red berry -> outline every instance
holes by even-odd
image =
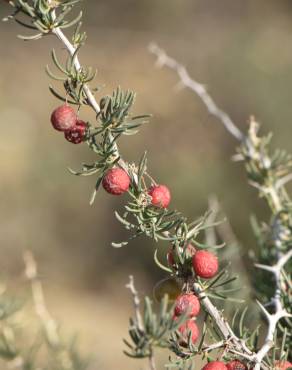
[[[78,144],[82,142],[84,138],[86,130],[86,125],[84,121],[80,120],[79,119],[76,123],[76,124],[72,129],[65,131],[64,135],[66,139],[67,140],[72,143],[74,144]]]
[[[153,199],[151,201],[152,205],[163,208],[167,208],[170,202],[171,198],[170,192],[168,188],[164,185],[155,185],[150,188],[148,193],[152,198]]]
[[[179,316],[187,312],[190,317],[196,316],[199,314],[200,308],[200,303],[198,298],[193,294],[181,294],[176,298],[175,307],[175,315]]]
[[[109,193],[113,195],[120,195],[128,191],[130,184],[130,178],[126,172],[123,169],[119,168],[113,168],[108,170],[103,179],[102,184],[105,190]]]
[[[277,370],[286,370],[290,368],[291,367],[292,369],[292,363],[288,361],[277,361],[275,364]]]
[[[218,270],[218,260],[216,256],[212,253],[204,250],[200,250],[194,255],[192,261],[194,270],[197,275],[201,277],[206,279],[211,278],[217,274]]]
[[[202,370],[227,370],[227,368],[223,362],[219,361],[214,361],[210,362],[203,367]]]
[[[186,344],[188,340],[189,333],[191,332],[191,340],[193,344],[198,340],[200,334],[199,329],[196,323],[191,319],[188,320],[178,328],[178,330],[180,333],[182,337],[181,345],[182,344]]]
[[[237,360],[232,360],[234,361],[229,362],[226,366],[228,370],[247,370],[247,366],[241,362]]]
[[[73,108],[65,104],[59,107],[54,110],[51,116],[51,122],[54,128],[59,131],[65,131],[73,128],[76,124],[77,120],[77,116]]]

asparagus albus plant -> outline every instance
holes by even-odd
[[[292,296],[291,271],[292,217],[291,200],[284,186],[291,178],[292,157],[281,151],[270,154],[270,136],[262,137],[258,136],[259,124],[251,117],[248,133],[242,133],[226,113],[219,109],[204,87],[192,79],[185,68],[156,45],[150,45],[150,51],[156,55],[159,64],[170,68],[177,72],[181,84],[191,89],[201,98],[209,112],[215,116],[238,142],[236,159],[244,162],[250,184],[254,186],[270,208],[272,220],[267,224],[253,222],[261,252],[257,257],[254,274],[268,284],[261,284],[258,294],[258,304],[268,325],[254,330],[244,324],[244,310],[237,326],[235,317],[225,317],[223,312],[217,306],[216,299],[230,300],[229,285],[235,280],[221,265],[215,251],[223,245],[203,243],[201,236],[217,224],[210,222],[209,213],[191,222],[179,212],[172,209],[170,189],[155,180],[149,173],[146,152],[136,164],[129,164],[123,157],[119,147],[120,136],[138,133],[139,128],[148,121],[149,115],[133,116],[131,112],[135,97],[134,92],[118,88],[110,95],[102,96],[101,92],[89,87],[96,75],[92,68],[81,65],[79,55],[87,36],[81,29],[82,13],[70,20],[71,11],[79,0],[14,0],[9,2],[14,11],[5,20],[13,20],[34,32],[31,36],[19,36],[25,40],[38,40],[50,35],[55,36],[68,53],[67,63],[61,64],[56,51],[52,49],[52,61],[58,71],[58,76],[47,67],[48,76],[63,84],[63,92],[50,85],[50,92],[62,102],[51,115],[52,127],[64,135],[64,139],[76,144],[86,143],[97,158],[92,164],[83,164],[80,171],[71,171],[75,176],[94,176],[96,184],[89,203],[94,204],[100,185],[110,194],[125,197],[125,209],[123,213],[115,212],[117,219],[130,233],[128,240],[112,244],[116,247],[125,246],[143,235],[168,245],[169,249],[164,264],[158,260],[157,251],[154,256],[158,266],[180,283],[181,291],[174,304],[170,304],[167,295],[163,298],[157,313],[151,298],[145,297],[142,306],[132,278],[127,286],[132,293],[135,311],[134,317],[130,319],[129,339],[125,340],[126,354],[135,358],[149,358],[149,365],[152,370],[156,369],[155,358],[155,348],[163,348],[170,353],[169,361],[165,366],[180,369],[198,369],[197,358],[205,358],[204,370],[249,369],[287,369],[291,365],[292,327]],[[93,109],[97,119],[93,122],[84,122],[81,117],[85,109]],[[198,315],[202,315],[204,323],[200,327],[196,322]],[[73,31],[70,37],[64,33],[71,27]]]

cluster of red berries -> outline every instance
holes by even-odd
[[[73,108],[66,104],[64,104],[54,110],[51,116],[51,121],[55,130],[64,132],[65,138],[73,144],[80,144],[84,139],[86,131],[86,125],[84,121],[79,120],[76,113]],[[102,182],[104,189],[109,193],[115,195],[120,195],[128,191],[131,183],[130,178],[126,171],[120,168],[110,168],[105,175]],[[152,205],[161,208],[167,208],[171,200],[170,192],[167,186],[163,185],[153,185],[148,191],[148,193],[151,197],[151,201]]]
[[[128,191],[131,181],[129,176],[126,171],[121,168],[116,167],[108,170],[103,178],[102,184],[105,190],[109,193],[113,195],[120,195]],[[148,193],[151,197],[151,204],[157,207],[162,208],[167,208],[170,202],[171,198],[170,192],[168,188],[164,185],[153,185],[148,191]]]
[[[200,333],[199,329],[195,321],[200,311],[200,302],[197,296],[192,293],[183,293],[176,298],[174,310],[174,315],[173,319],[175,320],[183,314],[187,314],[188,318],[186,322],[179,327],[178,330],[180,332],[182,340],[179,342],[182,344],[186,344],[190,332],[191,334],[191,340],[193,344],[198,340]],[[212,253],[204,250],[196,251],[195,247],[191,244],[186,245],[186,255],[188,259],[191,259],[193,268],[196,275],[205,278],[212,278],[218,271],[218,261],[216,256]],[[167,256],[169,264],[173,266],[175,263],[174,251],[172,249]]]
[[[190,293],[183,293],[176,298],[174,310],[174,315],[173,319],[176,320],[180,315],[186,314],[188,317],[187,321],[178,328],[181,338],[180,344],[185,346],[191,332],[191,340],[194,345],[199,337],[200,333],[199,329],[195,321],[200,311],[200,301],[194,294]],[[234,360],[226,364],[220,361],[213,361],[204,366],[202,370],[247,370],[247,366],[238,360]]]
[[[77,115],[73,108],[65,104],[64,105],[57,107],[53,112],[51,116],[51,122],[54,128],[58,131],[64,132],[64,135],[67,140],[72,143],[77,144],[81,143],[84,139],[86,132],[86,125],[84,121],[78,119]],[[127,172],[120,168],[113,168],[108,170],[103,179],[102,183],[105,190],[112,195],[120,195],[128,191],[130,184],[130,178],[127,173]],[[170,190],[164,185],[153,185],[148,191],[148,193],[151,197],[151,201],[152,205],[162,208],[167,208],[171,199]]]
[[[174,311],[174,315],[173,319],[176,320],[180,316],[187,313],[188,319],[180,326],[179,326],[178,330],[181,336],[180,344],[185,345],[188,339],[189,333],[191,333],[191,340],[193,344],[198,340],[200,333],[199,329],[195,321],[196,317],[200,311],[200,303],[198,298],[194,294],[190,293],[183,293],[176,298]]]
[[[86,123],[83,121],[78,119],[77,115],[73,108],[65,104],[64,105],[57,107],[53,112],[51,116],[51,122],[54,128],[58,131],[64,132],[65,139],[73,144],[77,144],[81,143],[84,139],[86,131]]]
[[[191,340],[194,345],[199,337],[200,333],[199,329],[195,321],[200,311],[200,302],[197,296],[192,293],[183,293],[176,298],[174,310],[174,315],[173,319],[176,320],[181,314],[187,314],[188,318],[187,321],[178,328],[181,335],[180,345],[185,345],[191,332]],[[191,244],[186,245],[186,255],[187,259],[191,259],[193,268],[196,275],[206,279],[214,277],[218,271],[218,258],[212,253],[204,250],[196,251],[195,247]],[[203,367],[202,370],[248,370],[247,366],[239,360],[233,360],[226,364],[220,361],[214,361],[210,362]],[[280,370],[287,370],[291,367],[292,369],[292,363],[287,361],[279,361],[275,363],[275,369]],[[176,263],[173,250],[168,252],[167,258],[169,265],[174,266]]]

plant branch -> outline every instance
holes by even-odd
[[[238,140],[242,140],[244,136],[231,120],[228,115],[218,108],[203,86],[191,80],[185,68],[164,54],[159,55],[160,62],[176,69],[183,82],[190,88],[196,92],[201,98],[205,104],[209,112],[218,118],[229,132]],[[202,301],[202,304],[211,317],[223,336],[224,340],[229,340],[231,337],[235,350],[239,351],[242,355],[250,360],[253,358],[253,353],[249,350],[245,344],[240,338],[236,337],[226,320],[213,304],[209,298],[205,297]],[[134,301],[137,324],[143,329],[141,316],[139,309],[139,300],[137,292],[134,286],[133,277],[130,277],[130,282],[127,286],[131,291],[133,295]],[[70,54],[70,55],[74,55],[75,49],[63,32],[58,28],[52,29],[52,31],[64,45]],[[90,103],[90,104],[97,114],[99,113],[100,109],[89,87],[85,84],[85,92]],[[202,289],[198,283],[195,287],[195,290],[200,297],[203,293]],[[128,165],[121,158],[119,164],[128,171]],[[74,58],[74,62],[77,69],[81,68],[78,58]],[[149,360],[151,369],[155,369],[153,360],[150,356]],[[152,52],[156,51],[157,52],[162,50],[158,48],[156,50],[152,44]],[[193,235],[194,231],[190,230],[188,237],[189,239]],[[117,156],[120,156],[117,146],[116,151]]]
[[[80,71],[82,67],[76,54],[77,49],[74,47],[67,37],[60,28],[56,27],[57,28],[53,28],[51,32],[59,39],[66,49],[71,56],[74,56],[73,62],[77,71]],[[101,109],[94,96],[90,88],[87,84],[83,84],[83,89],[87,97],[88,102],[93,109],[97,115],[99,114]],[[128,166],[126,162],[124,160],[120,159],[118,163],[128,174],[129,171]],[[114,143],[115,153],[115,155],[118,159],[120,156],[119,151],[116,143]],[[48,0],[49,4],[53,2],[53,0]],[[53,12],[53,17],[56,17],[54,13]],[[110,136],[110,139],[112,139],[112,136]]]
[[[143,321],[140,312],[140,299],[137,291],[134,284],[134,278],[131,274],[129,277],[129,282],[126,286],[126,288],[127,288],[131,291],[133,300],[135,313],[137,325],[139,329],[139,330],[143,331],[144,330]]]
[[[261,367],[261,363],[263,359],[274,345],[274,336],[278,322],[283,318],[286,317],[291,317],[282,307],[282,306],[279,307],[274,314],[270,314],[260,302],[257,302],[265,316],[268,322],[268,330],[263,345],[257,353],[255,357],[257,361],[257,362],[254,369],[259,370]]]
[[[157,64],[161,67],[165,66],[175,71],[178,75],[180,79],[180,83],[183,87],[187,87],[196,93],[201,99],[210,113],[219,119],[229,133],[238,140],[241,141],[248,154],[248,158],[241,157],[240,159],[246,159],[255,161],[268,170],[271,165],[271,161],[269,157],[260,152],[259,138],[257,137],[258,125],[251,116],[249,133],[247,137],[240,131],[227,114],[218,107],[203,85],[192,79],[184,66],[169,56],[165,51],[155,44],[151,43],[149,47],[150,52],[157,56]],[[256,363],[255,370],[263,368],[262,361],[274,344],[274,334],[278,323],[281,318],[290,316],[282,306],[281,299],[281,270],[285,263],[291,258],[292,250],[283,256],[280,250],[282,245],[281,237],[275,242],[276,254],[276,264],[272,266],[257,264],[256,266],[271,272],[274,274],[276,283],[275,292],[272,301],[276,309],[275,313],[271,314],[266,311],[264,312],[268,322],[268,329],[264,343],[262,347],[257,353],[254,359]],[[267,177],[263,183],[251,182],[265,197],[272,211],[276,215],[284,210],[282,196],[285,192],[283,187],[292,177],[291,173],[275,181],[274,182],[269,171],[266,171]],[[229,328],[220,320],[220,316],[216,310],[208,300],[204,299],[202,303],[211,316],[219,319],[216,323],[221,332],[224,337],[231,335]],[[280,220],[280,230],[282,225]],[[260,307],[264,307],[259,303]]]
[[[76,50],[74,47],[60,28],[54,28],[52,31],[53,34],[57,36],[57,37],[64,45],[67,50],[71,56],[74,56]],[[100,110],[99,104],[97,102],[90,88],[87,84],[84,84],[83,87],[85,93],[87,97],[89,103],[96,113],[97,114],[99,114]],[[77,72],[81,70],[81,65],[77,56],[75,54],[74,60],[74,64],[76,68]]]
[[[138,293],[138,292],[135,287],[134,280],[134,278],[131,274],[129,277],[129,282],[126,286],[126,288],[128,288],[132,294],[132,296],[134,307],[136,322],[137,327],[141,332],[145,331],[145,329],[142,318],[140,310],[140,299]],[[150,370],[156,370],[156,366],[155,361],[154,352],[152,348],[150,348],[150,353],[148,358],[149,360],[149,364]]]
[[[154,354],[152,351],[151,354],[149,358],[149,362],[150,370],[156,370],[156,366],[155,361]]]
[[[60,28],[54,28],[53,30],[52,28],[52,33],[61,41],[71,56],[75,55],[73,63],[78,71],[82,68],[78,58],[75,54],[76,50],[72,44]],[[95,98],[90,88],[87,84],[84,84],[83,87],[85,93],[87,97],[87,99],[90,105],[98,116],[99,112],[100,114],[100,107]],[[118,162],[121,167],[129,174],[129,170],[128,165],[124,160],[120,158]],[[120,155],[118,147],[116,143],[114,143],[115,155],[119,159]],[[110,134],[110,139],[113,139],[111,135]]]
[[[226,344],[228,343],[229,350],[234,353],[239,353],[243,357],[249,360],[249,361],[253,361],[256,355],[249,349],[245,343],[245,341],[237,337],[230,326],[227,321],[211,301],[205,294],[200,284],[196,283],[194,285],[194,290],[197,296],[201,299],[201,303],[207,313],[212,317],[214,325],[215,325],[221,334],[221,336]],[[264,366],[263,369],[267,369]]]
[[[59,346],[60,340],[58,332],[58,328],[57,324],[49,312],[46,305],[42,284],[38,276],[37,265],[34,257],[31,251],[26,251],[23,256],[24,261],[25,265],[25,273],[27,278],[31,285],[32,295],[36,314],[39,316],[40,320],[43,325],[49,341],[53,346]]]
[[[225,340],[229,339],[231,337],[233,338],[236,344],[236,348],[246,354],[251,356],[251,353],[246,346],[242,343],[240,339],[236,337],[227,322],[222,316],[222,315],[207,297],[204,298],[202,303],[206,310],[212,317],[214,321],[220,330]],[[211,98],[207,95],[206,91],[199,89],[201,92],[201,97],[205,99],[204,101],[210,112],[219,118],[228,130],[231,133],[239,140],[241,140],[243,136],[233,123],[228,116],[218,109]],[[139,300],[138,295],[134,286],[133,277],[130,277],[130,282],[127,286],[132,292],[134,299],[136,317],[138,325],[142,326],[142,322],[139,310]],[[61,30],[57,28],[52,31],[65,46],[70,54],[74,55],[75,49]],[[86,92],[88,99],[96,113],[99,113],[99,108],[93,95],[90,91],[89,87],[87,87]],[[198,284],[195,288],[198,294],[202,294],[201,288]],[[75,58],[76,68],[81,68],[80,63],[77,58]],[[182,70],[182,76],[188,77],[185,70]],[[191,237],[191,231],[187,237]]]
[[[261,264],[254,264],[257,268],[265,270],[273,274],[275,278],[276,286],[275,294],[271,302],[275,308],[275,313],[271,314],[266,310],[264,306],[258,302],[258,303],[268,322],[268,330],[262,348],[258,352],[256,357],[259,363],[255,365],[255,370],[260,370],[260,363],[265,356],[274,345],[274,336],[278,322],[285,317],[292,317],[292,315],[287,313],[283,306],[281,302],[281,273],[284,266],[289,260],[292,256],[292,249],[280,258],[274,266],[265,265]]]
[[[212,97],[208,93],[204,85],[199,83],[191,78],[188,72],[185,67],[174,59],[167,55],[166,52],[154,43],[149,44],[149,51],[157,57],[157,65],[161,67],[165,66],[175,71],[178,75],[180,79],[180,84],[184,87],[186,87],[193,91],[200,97],[202,101],[205,105],[209,113],[217,118],[225,127],[228,132],[236,139],[240,142],[244,137],[244,135],[238,128],[228,115],[222,110],[218,107]]]

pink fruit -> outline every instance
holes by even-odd
[[[200,304],[199,299],[193,294],[189,294],[185,293],[180,295],[176,298],[175,305],[175,316],[179,316],[187,312],[188,312],[189,317],[193,317],[198,315],[200,310]]]
[[[119,168],[113,168],[108,170],[103,179],[102,184],[105,190],[109,193],[113,195],[120,195],[128,191],[130,184],[130,178],[129,176],[123,169]]]
[[[64,135],[67,141],[68,141],[74,144],[78,144],[82,142],[84,138],[86,130],[86,125],[84,121],[78,120],[73,128],[65,131]]]
[[[198,339],[200,334],[199,329],[196,323],[191,319],[188,320],[178,328],[178,330],[180,333],[182,337],[182,341],[181,344],[186,344],[188,340],[188,336],[191,331],[191,340],[194,345]]]
[[[212,253],[204,250],[199,250],[201,251],[196,252],[192,260],[194,270],[196,274],[200,277],[208,279],[211,278],[217,274],[219,266],[218,265],[218,260],[216,256]]]
[[[51,122],[54,128],[59,131],[65,131],[73,128],[76,124],[77,120],[77,116],[73,108],[67,105],[68,104],[63,104],[65,105],[60,106],[54,110],[51,116]]]
[[[219,361],[214,361],[210,362],[203,367],[202,370],[227,370],[227,368],[223,362]]]
[[[169,204],[171,199],[171,195],[169,189],[164,185],[155,185],[150,188],[148,192],[151,197],[152,197],[151,201],[152,205],[162,208],[167,208]]]

